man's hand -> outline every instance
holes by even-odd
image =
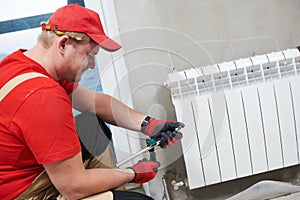
[[[147,182],[151,180],[156,176],[158,169],[159,165],[158,163],[153,161],[149,161],[146,159],[140,161],[131,167],[128,168],[132,168],[135,173],[135,176],[133,180],[130,182],[141,184]]]
[[[157,140],[155,141],[160,141],[160,145],[159,146],[164,149],[167,145],[169,146],[173,144],[174,143],[176,143],[183,137],[181,133],[176,131],[176,128],[182,128],[185,126],[184,123],[178,122],[174,120],[157,120],[151,117],[144,128],[142,124],[142,132],[146,134],[153,139]]]

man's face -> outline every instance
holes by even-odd
[[[99,49],[99,45],[98,45],[94,43],[87,43],[83,44],[76,44],[78,45],[67,44],[65,47],[64,64],[61,69],[59,73],[59,76],[64,79],[70,82],[76,81],[77,82],[81,80],[81,77],[84,72],[90,68],[92,69],[95,68],[95,61],[94,56],[98,53]]]

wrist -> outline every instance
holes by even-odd
[[[146,116],[142,122],[141,125],[141,131],[142,133],[146,133],[146,128],[148,124],[151,119],[151,117],[150,116]]]

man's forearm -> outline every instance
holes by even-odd
[[[68,199],[81,199],[81,198],[89,196],[93,194],[107,191],[112,190],[129,182],[134,178],[134,171],[130,169],[87,169],[84,174],[82,174],[81,178],[78,179],[78,184],[75,184],[73,188],[71,186],[69,191],[64,191],[64,192],[63,196],[67,198]]]
[[[98,116],[103,120],[113,125],[114,125],[135,131],[140,131],[141,129],[141,124],[146,115],[135,110],[129,107],[118,100],[108,95],[100,94],[96,94],[95,99],[95,111]]]
[[[130,169],[105,169],[101,168],[85,169],[81,159],[83,158],[80,152],[74,156],[60,161],[43,165],[51,181],[57,189],[62,195],[68,199],[80,199],[84,197],[89,196],[93,194],[114,189],[124,184],[133,180],[135,176],[135,172]]]
[[[82,112],[91,112],[96,114],[104,121],[113,125],[119,126],[128,129],[136,131],[140,131],[140,126],[142,122],[146,115],[135,110],[129,107],[118,100],[109,95],[101,93],[91,91],[79,85],[77,89],[72,93],[71,98],[74,108]]]

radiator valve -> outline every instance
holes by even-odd
[[[176,182],[174,179],[171,183],[173,187],[174,190],[178,190],[180,186],[184,186],[186,184],[182,181]]]

